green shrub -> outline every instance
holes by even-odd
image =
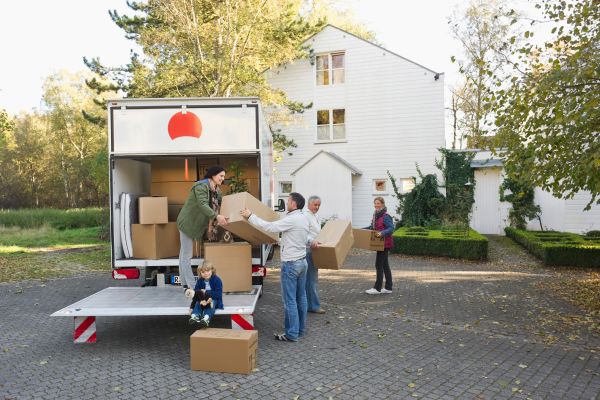
[[[427,229],[423,227],[419,226],[412,226],[407,228],[406,227],[406,232],[427,232]]]
[[[585,236],[588,237],[593,237],[600,238],[600,230],[590,230],[592,231],[588,231]]]
[[[547,265],[559,265],[572,266],[593,267],[600,266],[600,243],[596,243],[585,240],[583,236],[575,234],[563,232],[558,236],[556,231],[554,237],[545,237],[538,232],[533,232],[507,227],[505,230],[506,235],[520,244],[533,254],[539,258]]]
[[[446,235],[440,230],[429,230],[426,237],[422,232],[409,232],[409,228],[400,228],[393,233],[394,246],[392,252],[413,255],[439,256],[475,260],[483,260],[487,259],[488,239],[473,230],[469,230],[466,236],[462,231],[457,235]]]
[[[86,208],[84,209],[72,209],[68,210],[48,209],[31,209],[9,210],[0,210],[0,225],[7,227],[35,228],[45,226],[49,226],[58,229],[64,229],[94,227],[108,225],[108,215],[107,211],[100,208]]]

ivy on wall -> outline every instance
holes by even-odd
[[[510,202],[512,206],[509,212],[509,216],[510,226],[519,229],[525,229],[529,220],[536,218],[541,219],[541,208],[534,203],[534,189],[533,187],[514,178],[506,177],[499,187],[500,201],[506,202]]]
[[[429,227],[450,226],[462,228],[468,230],[471,211],[474,200],[474,175],[470,164],[475,154],[470,152],[457,152],[446,149],[439,149],[442,158],[434,164],[440,170],[443,178],[442,184],[438,183],[437,176],[432,174],[423,175],[417,164],[416,169],[420,179],[419,183],[409,193],[401,193],[394,177],[387,171],[396,197],[398,201],[397,214],[401,215],[400,226],[425,226]],[[440,188],[445,188],[446,194],[445,196],[440,192]]]

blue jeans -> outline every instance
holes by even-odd
[[[311,249],[307,249],[307,253],[306,258],[308,267],[307,269],[306,288],[308,308],[309,312],[320,310],[320,301],[318,293],[318,269],[314,265],[312,257],[312,253]]]
[[[209,306],[202,309],[199,302],[197,302],[193,310],[192,314],[198,315],[198,316],[201,320],[206,314],[208,317],[210,322],[215,313],[215,311],[214,302],[211,302]]]
[[[306,283],[307,262],[305,258],[293,261],[283,261],[281,269],[281,288],[283,304],[284,304],[285,332],[286,336],[291,340],[296,340],[305,333],[305,324],[307,316]]]

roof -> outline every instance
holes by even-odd
[[[503,158],[493,155],[491,151],[485,150],[473,149],[469,151],[472,151],[476,153],[470,164],[471,168],[482,168],[503,167]]]
[[[472,160],[470,164],[471,168],[485,168],[498,167],[502,167],[504,162],[500,159],[488,159],[486,160]]]
[[[321,150],[314,155],[305,162],[299,167],[290,174],[294,175],[301,169],[322,153],[328,155],[345,166],[350,170],[353,175],[362,175],[362,171],[359,170],[351,164],[342,158],[338,155],[332,152],[324,150]]]
[[[437,75],[444,75],[444,72],[437,72],[433,70],[411,60],[406,58],[383,47],[358,36],[352,33],[342,29],[336,26],[331,24],[327,24],[323,29],[307,38],[304,43],[305,43],[320,33],[324,30],[329,27],[336,29],[344,33],[352,36],[360,40],[370,44],[387,52],[406,61],[418,66],[428,71]]]

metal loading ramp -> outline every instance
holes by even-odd
[[[109,287],[53,313],[51,316],[67,316],[71,317],[80,316],[145,316],[168,315],[187,315],[191,301],[184,296],[182,288],[178,286],[168,286],[164,287]],[[215,310],[217,315],[240,314],[253,314],[262,286],[256,284],[250,292],[236,293],[223,293],[224,309]]]

